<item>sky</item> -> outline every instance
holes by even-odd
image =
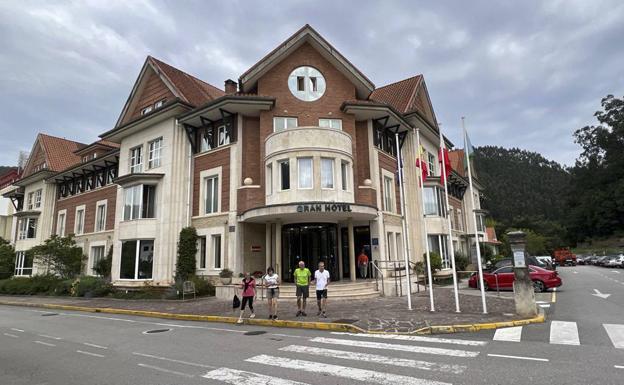
[[[620,1],[402,1],[168,1],[152,0],[42,1],[38,2],[0,0],[0,165],[15,165],[20,151],[29,151],[38,132],[89,143],[114,126],[147,55],[152,55],[222,89],[225,78],[234,79],[305,24],[310,24],[379,87],[418,74],[424,75],[436,115],[445,134],[461,148],[461,117],[465,115],[467,128],[473,145],[495,145],[528,149],[570,166],[581,151],[572,139],[574,130],[595,122],[594,112],[600,109],[600,99],[609,94],[624,97],[624,2]]]

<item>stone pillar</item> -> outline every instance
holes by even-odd
[[[524,317],[531,317],[537,315],[537,307],[535,301],[535,297],[533,284],[529,274],[529,270],[526,261],[526,234],[521,231],[515,231],[513,232],[508,232],[507,235],[512,249],[514,266],[514,285],[513,283],[515,305],[517,314]]]
[[[283,279],[282,268],[282,226],[281,222],[277,222],[275,228],[276,229],[275,234],[276,243],[275,244],[275,265],[276,263],[275,269],[276,273],[278,273],[281,279]]]
[[[342,232],[340,227],[340,223],[338,223],[337,226],[337,243],[338,255],[339,275],[338,273],[339,280],[342,280],[344,271],[343,266],[343,259],[342,238]]]
[[[349,257],[350,279],[354,283],[356,280],[356,268],[355,253],[354,236],[354,232],[353,221],[350,217],[348,220],[348,243]]]
[[[271,227],[271,223],[266,223],[265,226],[265,269],[272,265],[272,247]]]

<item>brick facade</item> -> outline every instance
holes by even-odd
[[[202,171],[222,166],[221,197],[221,211],[225,212],[229,211],[230,203],[230,147],[223,147],[198,155],[194,159],[192,205],[192,216],[199,216],[200,189],[201,179],[200,175]]]
[[[96,206],[98,201],[107,200],[106,225],[106,231],[114,229],[115,223],[117,188],[117,184],[108,186],[63,199],[57,200],[53,220],[53,231],[56,232],[58,216],[58,212],[62,210],[66,210],[65,235],[69,234],[74,232],[75,216],[76,207],[85,205],[85,215],[84,234],[94,232],[95,226]]]

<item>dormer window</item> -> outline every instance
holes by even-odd
[[[141,115],[145,115],[149,113],[153,110],[153,107],[151,105],[146,107],[141,110]]]
[[[322,74],[315,68],[308,66],[302,66],[293,70],[290,75],[288,81],[288,87],[292,94],[297,98],[303,101],[315,101],[321,98],[325,92],[326,86],[325,80]]]
[[[158,101],[157,101],[154,106],[155,109],[157,109],[161,107],[165,104],[166,100],[167,99],[163,99]]]

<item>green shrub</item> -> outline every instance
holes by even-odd
[[[59,286],[61,285],[62,279],[53,275],[37,275],[39,276],[27,277],[16,277],[0,281],[0,294],[19,295],[48,294],[53,294],[57,291]]]
[[[455,263],[456,271],[465,271],[470,262],[469,258],[461,253],[456,253],[455,256]]]
[[[74,282],[74,280],[72,279],[68,279],[61,281],[57,286],[54,292],[54,295],[61,296],[67,296],[71,295],[71,289]]]
[[[235,273],[231,270],[227,268],[223,268],[219,273],[219,277],[222,278],[232,278],[234,274]],[[242,274],[241,275],[242,277]]]
[[[99,260],[98,261],[93,268],[93,269],[97,275],[107,280],[110,280],[112,264],[113,248],[114,247],[110,246],[106,257]]]
[[[36,246],[27,251],[27,254],[33,257],[36,264],[46,267],[46,271],[53,272],[65,279],[72,278],[80,274],[83,263],[86,258],[83,254],[82,248],[77,247],[72,235],[65,237],[61,237],[54,235],[50,238],[45,240],[44,244]]]
[[[436,252],[432,251],[430,252],[430,256],[432,275],[436,271],[441,270],[442,268],[442,259],[440,255]],[[423,255],[424,264],[425,268],[425,273],[426,271],[427,256],[425,252]]]
[[[9,278],[14,275],[15,261],[15,253],[14,249],[9,242],[0,237],[0,279],[4,279]]]
[[[79,297],[99,297],[108,295],[112,290],[112,286],[103,279],[99,277],[84,276],[78,278],[72,283],[70,292],[72,296]]]
[[[176,268],[176,280],[186,281],[189,277],[194,275],[196,270],[197,238],[198,240],[197,233],[194,227],[186,227],[181,230],[179,237]]]
[[[193,282],[195,286],[196,296],[215,296],[215,288],[213,284],[209,281],[201,277],[197,276],[191,276],[188,280]],[[168,299],[173,299],[182,298],[183,281],[178,281],[180,282],[176,282],[175,289],[173,293],[166,293],[168,294],[164,297]]]

